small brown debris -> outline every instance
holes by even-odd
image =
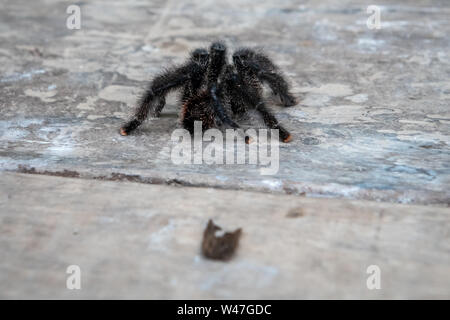
[[[231,258],[237,247],[242,230],[241,227],[233,232],[227,232],[221,236],[216,236],[216,231],[222,230],[222,228],[214,224],[212,220],[210,219],[206,228],[204,232],[202,244],[202,252],[205,257],[210,259],[227,261]]]
[[[286,217],[291,218],[296,218],[304,216],[305,214],[302,208],[294,208],[290,210],[289,211],[286,216]]]

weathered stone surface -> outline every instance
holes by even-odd
[[[184,299],[207,298],[340,298],[450,298],[450,250],[449,227],[450,209],[445,208],[333,199],[323,199],[204,188],[192,188],[54,177],[30,174],[0,173],[0,246],[2,262],[0,266],[0,298],[177,298]],[[202,258],[200,247],[204,228],[210,218],[229,231],[242,226],[242,236],[235,256],[229,262],[218,262]],[[81,290],[66,290],[66,267],[77,264],[81,269]],[[375,264],[381,269],[381,290],[367,290],[367,267]]]
[[[233,189],[258,190],[299,194],[393,201],[397,202],[448,205],[450,176],[449,125],[450,22],[448,1],[377,1],[381,8],[381,30],[369,30],[366,25],[368,1],[259,1],[257,6],[253,1],[170,1],[82,2],[81,30],[66,29],[66,1],[9,1],[3,1],[0,16],[0,111],[0,170],[16,170],[21,164],[43,171],[75,170],[83,176],[96,177],[120,173],[131,175],[142,181],[219,187]],[[164,66],[182,61],[190,49],[208,44],[212,39],[224,39],[233,49],[239,46],[263,47],[291,79],[294,93],[301,99],[299,105],[284,109],[268,98],[280,121],[293,132],[294,142],[281,146],[279,172],[274,176],[262,177],[257,166],[174,165],[170,160],[170,134],[177,126],[178,106],[174,96],[169,101],[162,118],[151,120],[132,136],[120,137],[117,129],[127,119],[147,81]]]

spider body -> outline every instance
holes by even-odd
[[[189,99],[183,104],[181,116],[182,123],[183,127],[189,131],[192,135],[194,132],[194,121],[202,121],[202,130],[204,131],[213,127],[217,125],[214,118],[214,111],[211,107],[212,101],[210,94],[206,91],[204,91],[199,94]]]
[[[159,115],[165,104],[165,96],[173,90],[182,89],[181,98],[182,105],[181,120],[184,127],[192,133],[195,121],[202,121],[203,130],[222,125],[237,129],[240,126],[229,117],[224,106],[229,105],[234,115],[240,116],[244,114],[250,109],[256,109],[261,115],[266,125],[272,129],[278,129],[281,141],[287,142],[291,140],[291,136],[287,130],[279,124],[275,117],[266,106],[262,96],[263,88],[263,83],[267,83],[275,95],[276,93],[285,107],[295,105],[295,99],[290,93],[288,84],[272,61],[263,54],[249,49],[240,49],[233,54],[233,64],[227,63],[226,48],[224,44],[217,42],[211,45],[209,52],[204,49],[197,49],[192,52],[188,61],[181,66],[169,69],[154,78],[140,100],[139,106],[133,118],[120,129],[121,135],[127,135],[139,126],[147,117],[151,109],[155,117]]]

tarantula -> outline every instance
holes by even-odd
[[[279,70],[269,58],[262,53],[247,48],[238,50],[232,56],[233,64],[227,63],[226,48],[223,43],[215,42],[209,47],[209,52],[205,49],[197,49],[191,52],[189,60],[183,65],[169,69],[154,78],[142,96],[137,110],[133,118],[120,129],[120,135],[127,135],[139,126],[147,117],[151,108],[154,116],[158,117],[165,105],[165,97],[170,91],[182,88],[181,100],[182,104],[181,120],[183,127],[193,133],[194,121],[202,121],[202,129],[205,130],[222,124],[235,129],[240,128],[238,124],[229,117],[224,106],[228,105],[235,116],[241,116],[250,109],[256,109],[261,115],[266,125],[270,128],[279,130],[280,141],[289,142],[292,138],[291,134],[279,124],[275,117],[266,106],[262,97],[263,83],[267,83],[273,92],[279,96],[284,106],[288,107],[296,104],[296,100],[289,91],[289,86]]]

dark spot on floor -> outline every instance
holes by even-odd
[[[286,215],[287,218],[294,218],[303,217],[305,214],[303,209],[301,208],[294,208],[290,210],[289,211]]]
[[[216,236],[216,232],[222,230],[222,228],[214,224],[212,220],[209,220],[208,224],[205,230],[203,235],[202,246],[202,253],[206,258],[225,261],[230,259],[233,255],[238,245],[242,229],[240,228],[232,232],[227,232],[220,236]]]

